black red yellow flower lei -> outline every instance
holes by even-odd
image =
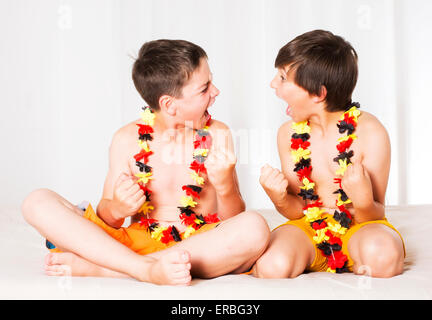
[[[178,242],[189,237],[193,233],[204,225],[220,221],[216,213],[203,216],[195,213],[192,208],[196,207],[198,203],[194,200],[200,198],[199,195],[203,188],[199,186],[204,184],[204,178],[199,174],[206,174],[206,170],[204,163],[208,155],[212,140],[209,130],[209,126],[211,122],[211,117],[203,129],[197,130],[194,141],[194,151],[193,156],[194,160],[190,165],[191,172],[190,177],[199,185],[182,185],[182,189],[187,195],[180,198],[180,219],[187,227],[184,233],[180,234],[175,226],[163,227],[154,219],[141,217],[140,225],[145,227],[151,234],[152,238],[167,244],[173,241]],[[144,124],[138,124],[139,144],[141,148],[140,152],[134,156],[138,168],[140,172],[135,175],[138,178],[137,183],[146,196],[146,201],[138,212],[147,216],[154,208],[151,204],[151,191],[147,186],[152,177],[152,167],[148,166],[149,158],[153,153],[148,144],[148,141],[152,141],[152,137],[155,114],[149,107],[145,107],[141,113],[141,119]]]
[[[348,271],[346,266],[348,259],[346,255],[342,252],[342,241],[340,237],[349,229],[353,218],[344,205],[351,203],[351,201],[343,190],[341,184],[341,178],[335,178],[334,183],[338,184],[338,189],[334,193],[339,195],[336,201],[337,211],[336,209],[333,216],[336,223],[326,222],[326,218],[322,217],[326,210],[321,210],[322,203],[314,190],[315,184],[311,178],[311,174],[312,170],[309,146],[310,133],[311,129],[307,120],[302,122],[293,123],[292,127],[295,133],[292,134],[291,143],[291,155],[295,166],[294,170],[297,174],[299,181],[303,184],[298,195],[305,200],[306,206],[303,208],[306,218],[315,232],[313,239],[322,253],[327,259],[328,266],[327,271],[340,273]],[[353,155],[353,150],[347,151],[350,147],[353,141],[357,138],[354,133],[360,113],[357,109],[361,105],[358,103],[352,103],[352,107],[344,113],[338,122],[339,133],[346,133],[346,135],[338,139],[337,149],[339,153],[333,160],[339,164],[339,168],[336,172],[337,175],[343,176],[348,166],[352,164],[350,159]],[[312,202],[307,204],[307,200]]]

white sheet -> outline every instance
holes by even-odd
[[[44,274],[43,259],[47,251],[44,246],[44,239],[23,220],[18,208],[0,208],[0,246],[1,250],[0,275],[0,299],[336,299],[432,299],[432,241],[428,236],[432,227],[432,205],[425,206],[388,207],[387,218],[400,232],[404,238],[407,252],[404,273],[391,279],[378,279],[350,274],[311,273],[302,275],[294,279],[258,279],[245,275],[229,275],[209,280],[194,279],[190,287],[158,286],[129,279],[49,277]],[[260,211],[273,228],[285,220],[273,210]]]

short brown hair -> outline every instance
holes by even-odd
[[[139,51],[138,57],[133,65],[132,76],[136,89],[148,105],[154,110],[159,110],[159,99],[162,95],[167,94],[176,97],[181,97],[183,86],[195,70],[199,66],[201,58],[207,58],[206,52],[199,46],[184,40],[173,40],[162,39],[146,42]]]
[[[326,110],[330,112],[341,111],[345,111],[351,103],[351,97],[357,81],[358,73],[358,68],[357,64],[358,58],[357,53],[351,45],[341,37],[324,30],[315,30],[303,34],[295,38],[280,49],[275,61],[275,68],[281,68],[290,65],[290,69],[295,71],[295,83],[306,90],[311,94],[320,95],[321,91],[321,86],[325,86],[327,93],[325,100],[327,105]]]

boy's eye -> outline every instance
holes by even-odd
[[[201,90],[201,93],[205,93],[208,89],[208,85],[202,92]]]
[[[282,81],[286,80],[284,76],[282,75],[280,75],[280,77]]]

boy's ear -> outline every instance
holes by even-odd
[[[162,110],[163,110],[168,114],[172,116],[175,116],[176,114],[176,109],[174,101],[174,97],[173,97],[169,95],[162,95],[159,99],[159,105]]]
[[[319,103],[324,101],[327,95],[327,90],[325,86],[323,84],[321,87],[320,93],[319,95],[315,95],[314,98],[314,102]]]

